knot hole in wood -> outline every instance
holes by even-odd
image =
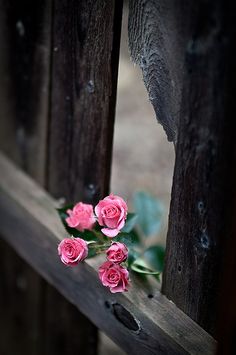
[[[141,328],[141,326],[139,320],[136,319],[125,307],[118,303],[109,303],[107,300],[105,303],[106,308],[111,309],[116,319],[121,323],[127,328],[138,333],[140,332]]]

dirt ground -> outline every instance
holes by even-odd
[[[165,243],[166,232],[171,188],[174,163],[174,149],[173,144],[168,142],[163,129],[157,122],[153,108],[149,101],[142,79],[142,75],[140,69],[131,62],[128,47],[127,31],[128,17],[128,11],[125,7],[122,28],[121,51],[119,69],[117,102],[113,156],[111,187],[111,191],[127,200],[130,207],[132,206],[132,197],[134,193],[141,190],[146,191],[157,197],[163,202],[165,209],[165,214],[161,234],[157,237],[159,242]],[[100,355],[120,355],[124,354],[111,340],[101,333]]]

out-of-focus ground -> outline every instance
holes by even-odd
[[[111,184],[111,191],[121,196],[127,201],[131,209],[132,205],[132,197],[134,193],[141,190],[149,192],[150,194],[159,198],[163,203],[165,210],[161,232],[158,237],[157,242],[165,243],[166,232],[171,188],[174,163],[174,149],[173,144],[168,142],[162,126],[157,122],[153,108],[148,99],[147,93],[142,80],[142,75],[140,69],[131,62],[128,47],[127,29],[128,23],[128,12],[125,6],[123,18],[118,83],[117,103],[114,140],[112,173]],[[120,355],[125,354],[110,340],[101,332],[100,355]]]

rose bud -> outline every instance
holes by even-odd
[[[98,218],[98,223],[102,226],[106,227],[101,229],[102,233],[109,237],[115,237],[120,231],[124,227],[127,216],[127,205],[121,197],[111,194],[100,201],[95,208],[95,213]]]
[[[115,264],[109,261],[107,261],[101,265],[99,269],[99,277],[103,285],[109,288],[112,293],[122,292],[127,291],[127,287],[129,286],[129,273],[127,269],[123,267],[118,264]]]
[[[74,206],[72,210],[68,209],[66,213],[70,216],[66,218],[66,223],[67,223],[69,227],[75,228],[80,231],[83,232],[85,228],[86,229],[90,230],[93,228],[96,221],[95,218],[93,211],[93,206],[89,204],[85,204],[81,202],[79,202]]]
[[[62,262],[66,265],[70,266],[74,266],[85,259],[87,257],[88,253],[88,248],[87,244],[83,239],[79,238],[66,238],[62,240],[58,246],[58,253],[60,257]]]
[[[127,259],[128,254],[128,250],[125,244],[118,242],[113,242],[111,246],[106,250],[107,258],[108,260],[114,263],[118,263],[119,264],[123,262]]]

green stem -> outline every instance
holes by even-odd
[[[103,250],[104,250],[110,246],[110,244],[104,243],[105,244],[100,245],[102,244],[97,245],[91,244],[90,243],[89,247],[92,248],[100,250],[98,249]]]
[[[100,242],[104,243],[104,239],[102,234],[101,233],[94,230],[92,230],[93,234],[97,237]]]

